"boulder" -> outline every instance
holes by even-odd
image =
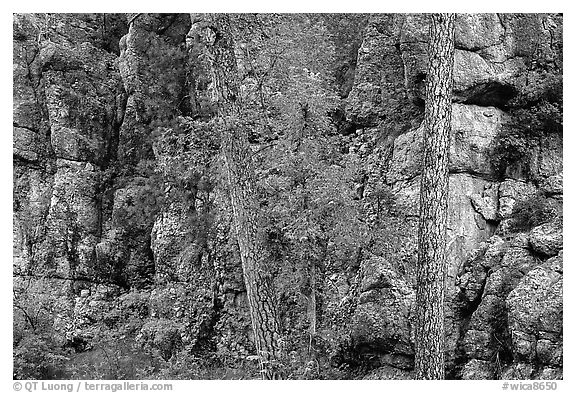
[[[462,267],[456,279],[456,286],[459,288],[460,294],[459,300],[463,309],[468,310],[477,305],[481,299],[484,291],[485,285],[490,269],[500,266],[502,258],[508,247],[508,243],[501,238],[495,235],[485,242],[480,244],[479,248],[472,253]]]
[[[559,251],[563,248],[563,230],[562,221],[556,220],[553,222],[544,224],[536,227],[531,230],[529,236],[530,247],[536,252],[548,256],[552,256],[557,255]]]
[[[13,152],[14,156],[29,162],[37,162],[42,154],[43,152],[42,146],[40,142],[41,138],[37,133],[25,128],[17,127],[13,127]]]
[[[516,286],[528,271],[538,264],[538,259],[534,257],[526,247],[525,240],[515,239],[506,244],[500,238],[495,238],[491,245],[486,247],[486,251],[468,263],[465,272],[460,278],[461,291],[471,300],[462,303],[462,312],[466,314],[472,312],[461,342],[462,349],[467,358],[489,361],[499,352],[507,352],[506,342],[508,334],[506,316],[508,312],[506,297]],[[478,292],[482,293],[478,299]],[[485,282],[481,280],[486,276]],[[481,268],[483,264],[487,266]]]
[[[537,372],[534,376],[534,379],[543,380],[562,380],[563,378],[563,367],[543,367],[542,369]]]
[[[491,148],[494,140],[502,128],[502,124],[507,120],[508,116],[502,111],[493,107],[481,107],[473,105],[466,105],[454,104],[452,108],[452,119],[451,126],[452,128],[450,150],[450,159],[449,170],[455,172],[465,172],[487,177],[492,177],[495,173],[492,162]]]
[[[394,367],[410,368],[413,354],[413,344],[412,317],[414,313],[415,292],[414,288],[404,281],[389,262],[382,258],[375,257],[362,263],[363,277],[360,285],[361,291],[357,307],[352,317],[352,325],[351,337],[353,345],[359,353],[374,353],[380,355],[389,355],[384,361]]]
[[[537,190],[536,186],[531,183],[523,181],[511,179],[508,179],[500,183],[498,194],[499,200],[498,206],[499,204],[498,214],[501,219],[510,218],[514,210],[514,207],[517,201],[527,198],[536,194]]]
[[[499,220],[498,209],[498,197],[499,183],[489,183],[485,185],[485,186],[483,191],[479,194],[475,194],[471,196],[471,202],[473,207],[475,211],[482,215],[483,218],[488,221],[495,221]]]
[[[506,31],[500,19],[497,14],[480,13],[470,14],[462,14],[458,13],[456,18],[455,29],[455,46],[460,49],[471,51],[476,51],[488,48],[496,45],[502,42]]]
[[[496,365],[491,361],[487,361],[475,359],[472,359],[465,364],[461,372],[461,376],[463,380],[481,380],[479,379],[489,380],[496,379]]]
[[[534,372],[534,366],[528,363],[518,363],[514,362],[509,366],[504,368],[501,377],[502,380],[525,380],[532,379]]]
[[[548,195],[552,195],[559,200],[563,200],[563,174],[561,173],[559,174],[550,176],[541,181],[539,185],[541,189],[544,193]]]
[[[562,273],[557,271],[558,258],[530,270],[507,297],[508,319],[512,342],[512,351],[516,362],[527,362],[538,365],[561,366],[562,362],[563,305],[563,280]]]

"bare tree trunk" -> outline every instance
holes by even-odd
[[[444,344],[445,340],[444,321],[445,278],[446,272],[446,228],[448,204],[448,162],[451,115],[451,102],[453,78],[454,40],[454,26],[455,14],[432,14],[431,19],[429,50],[429,64],[426,85],[426,94],[423,171],[421,180],[419,228],[418,233],[418,257],[416,307],[416,346],[415,361],[416,375],[418,379],[444,379]]]
[[[224,14],[204,15],[194,23],[198,34],[202,34],[211,70],[214,99],[218,106],[218,118],[222,132],[221,138],[226,174],[233,214],[233,222],[239,247],[248,302],[256,349],[260,359],[261,370],[265,379],[277,379],[282,376],[276,368],[277,361],[280,357],[280,332],[275,299],[271,278],[266,269],[266,263],[269,258],[264,236],[258,221],[259,208],[255,195],[251,152],[246,131],[239,121],[241,114],[239,79],[229,16]]]

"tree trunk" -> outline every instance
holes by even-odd
[[[281,375],[276,368],[280,353],[279,341],[280,331],[272,282],[266,268],[266,262],[269,258],[264,235],[258,221],[259,208],[254,192],[254,184],[252,164],[252,154],[249,144],[246,130],[239,122],[241,114],[239,79],[229,16],[224,14],[202,16],[193,27],[203,38],[212,76],[213,99],[218,107],[218,120],[222,131],[221,140],[230,199],[232,208],[234,226],[238,242],[255,344],[260,360],[261,370],[265,379],[278,379]]]
[[[454,49],[454,26],[455,14],[432,14],[431,19],[429,50],[429,64],[426,85],[426,93],[423,170],[421,181],[420,202],[420,213],[418,233],[418,259],[417,274],[415,356],[416,375],[418,379],[444,379],[444,311],[446,260],[446,229],[448,202],[448,158],[449,150]]]

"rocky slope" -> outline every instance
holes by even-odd
[[[224,197],[196,184],[163,185],[147,167],[151,162],[168,174],[183,151],[161,149],[155,141],[156,121],[180,115],[186,125],[211,114],[206,102],[207,87],[192,40],[195,18],[185,14],[150,14],[104,15],[28,14],[14,16],[14,256],[15,326],[42,322],[61,346],[72,346],[77,353],[89,352],[101,333],[101,323],[118,332],[123,325],[144,347],[157,349],[166,362],[184,350],[217,352],[240,363],[251,353],[250,328],[241,273]],[[455,77],[450,168],[449,248],[447,321],[448,369],[452,378],[562,378],[562,132],[544,129],[519,162],[496,160],[494,150],[525,103],[517,97],[539,95],[531,90],[543,74],[562,76],[562,16],[476,14],[457,16]],[[360,252],[346,265],[325,273],[317,341],[329,347],[325,355],[332,366],[356,369],[349,375],[370,378],[411,378],[413,365],[414,266],[427,37],[427,22],[423,15],[370,15],[353,68],[344,83],[352,86],[344,92],[347,153],[358,157],[365,172],[357,185],[368,223],[379,220],[380,210],[372,201],[385,189],[402,222],[401,248],[379,255]],[[520,230],[516,229],[518,205],[533,200],[552,209],[545,222]],[[299,323],[302,305],[288,305],[283,315],[286,331],[305,330]]]

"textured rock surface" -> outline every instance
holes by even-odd
[[[494,174],[491,161],[491,154],[490,147],[495,137],[501,129],[501,125],[506,116],[504,112],[495,108],[469,105],[454,104],[453,109],[449,170],[453,173],[462,172],[489,178]],[[389,168],[387,180],[390,183],[411,179],[419,173],[422,139],[422,127],[408,132],[395,139],[393,153]]]
[[[412,328],[414,311],[415,291],[411,285],[403,280],[390,263],[380,258],[373,258],[364,262],[361,268],[363,272],[363,278],[360,284],[360,294],[357,307],[353,316],[351,337],[354,345],[361,351],[387,354],[382,361],[400,369],[409,369],[413,367],[412,357],[414,353]]]
[[[542,367],[562,368],[562,315],[563,309],[562,304],[563,280],[562,255],[549,259],[549,260],[528,272],[518,285],[511,291],[506,300],[507,304],[513,356],[515,361],[536,364]]]
[[[456,47],[454,77],[456,99],[462,102],[487,106],[491,105],[500,106],[512,98],[517,87],[514,79],[526,70],[525,60],[535,51],[540,51],[547,60],[552,61],[558,56],[558,44],[561,40],[561,16],[537,14],[519,15],[475,14],[459,14],[456,26]],[[369,21],[366,38],[360,51],[356,82],[352,90],[349,112],[353,118],[374,120],[384,117],[387,105],[382,105],[382,95],[396,92],[395,97],[409,97],[412,102],[421,104],[424,96],[424,83],[426,71],[427,18],[422,14],[405,15],[376,15]],[[396,59],[392,62],[383,63],[383,58]],[[403,93],[400,80],[406,81]],[[398,81],[394,88],[390,86],[391,81]],[[404,107],[410,105],[404,100]]]
[[[404,85],[404,69],[402,53],[397,46],[399,30],[399,20],[394,15],[386,14],[372,16],[369,21],[364,36],[363,42],[358,52],[358,62],[353,87],[348,97],[347,115],[352,122],[364,126],[373,126],[380,125],[386,134],[394,136],[406,130],[410,125],[405,122],[407,118],[416,117],[421,110],[411,102]]]
[[[516,202],[528,200],[541,190],[548,195],[554,195],[562,189],[562,166],[559,151],[562,145],[561,138],[556,134],[545,136],[529,160],[531,177],[515,175],[513,179],[500,179],[493,157],[493,147],[511,116],[504,110],[506,103],[526,88],[516,82],[530,67],[530,49],[540,51],[547,60],[558,59],[558,43],[561,38],[561,21],[555,15],[528,15],[460,14],[456,23],[455,100],[453,111],[450,168],[449,240],[450,244],[447,325],[448,342],[458,341],[457,345],[447,350],[453,354],[456,364],[462,364],[459,376],[466,379],[502,377],[517,369],[524,370],[526,363],[511,366],[504,371],[494,365],[520,360],[513,359],[511,337],[506,320],[508,309],[506,297],[519,284],[522,277],[538,265],[540,255],[555,255],[562,246],[561,231],[548,224],[534,229],[530,237],[526,234],[514,236],[508,232]],[[395,97],[405,97],[404,106],[415,108],[423,104],[426,70],[427,20],[421,15],[372,16],[359,60],[356,82],[350,95],[348,111],[351,118],[378,120],[366,122],[377,128],[390,148],[388,156],[378,152],[382,164],[371,167],[368,185],[384,180],[389,184],[396,203],[406,215],[417,215],[421,143],[421,126],[412,124],[391,142],[386,122],[388,108],[378,90],[396,92],[402,89],[401,83],[392,87],[386,82],[403,73],[404,91]],[[389,59],[399,59],[384,68],[380,53],[387,53]],[[512,237],[491,237],[498,225],[498,232]],[[532,366],[529,376],[537,375],[539,367]],[[557,377],[557,372],[545,371],[549,378]],[[406,126],[415,118],[403,120]],[[539,363],[532,357],[531,364]]]
[[[492,362],[475,359],[471,359],[463,368],[462,373],[462,379],[466,380],[483,379],[495,379],[496,373],[495,365]]]
[[[498,196],[499,198],[499,207],[498,214],[502,219],[508,218],[512,215],[516,202],[524,198],[532,196],[536,193],[536,188],[533,184],[523,181],[509,179],[500,183]]]
[[[105,50],[107,43],[94,39],[100,36],[107,23],[114,24],[117,18],[114,14],[103,24],[102,15],[15,15],[15,57],[23,59],[28,71],[25,79],[21,80],[17,72],[14,94],[14,122],[19,128],[15,128],[15,194],[19,204],[15,209],[15,217],[22,229],[20,249],[26,249],[28,266],[16,266],[14,271],[39,277],[44,275],[53,276],[57,311],[54,323],[55,329],[62,339],[70,339],[75,294],[84,286],[93,282],[108,281],[107,272],[95,261],[95,246],[101,233],[102,218],[101,171],[110,158],[110,148],[114,146],[114,136],[119,124],[118,113],[122,104],[122,89],[120,76],[115,67],[115,55]],[[34,145],[18,148],[18,142],[35,141]],[[29,161],[36,169],[28,170]]]
[[[563,247],[562,224],[561,222],[550,223],[544,224],[533,229],[529,235],[529,241],[532,249],[538,253],[548,256],[556,255]]]
[[[524,274],[537,264],[538,260],[525,248],[522,239],[518,238],[513,240],[502,256],[501,260],[495,265],[491,266],[483,283],[482,276],[478,277],[483,286],[480,299],[475,299],[479,304],[470,317],[468,328],[463,337],[462,346],[468,357],[488,361],[492,360],[500,350],[505,350],[504,343],[507,339],[506,314],[506,296],[518,283]],[[493,248],[503,247],[497,243],[486,249],[489,254],[500,253]]]

